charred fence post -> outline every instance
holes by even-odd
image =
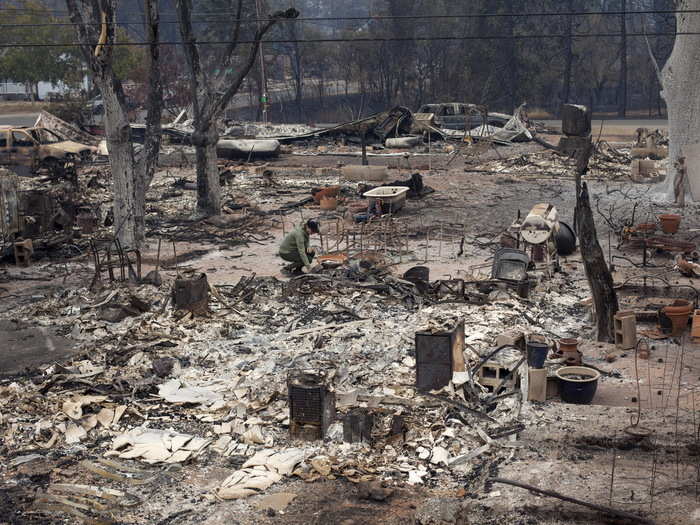
[[[614,316],[619,309],[617,296],[611,272],[605,260],[603,252],[598,240],[587,184],[581,178],[587,173],[589,161],[594,151],[594,146],[589,138],[586,148],[578,151],[576,157],[575,185],[576,189],[575,224],[579,240],[583,264],[595,306],[595,311],[597,323],[597,340],[603,342],[614,342]]]

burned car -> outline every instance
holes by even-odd
[[[88,160],[97,149],[92,146],[67,140],[52,130],[38,127],[34,128],[5,126],[0,126],[0,165],[7,166],[11,168],[22,167],[32,170],[44,167],[52,170],[62,167],[67,163],[80,163]]]
[[[478,106],[473,104],[459,103],[437,103],[435,104],[425,104],[421,106],[417,113],[434,115],[434,124],[438,127],[444,129],[462,130],[471,129],[484,124],[496,127],[503,127],[513,116],[500,113],[488,113],[483,106]]]

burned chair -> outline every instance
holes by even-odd
[[[138,282],[141,280],[141,255],[139,249],[133,249],[123,248],[118,238],[112,237],[107,237],[103,238],[95,238],[89,239],[95,267],[95,274],[91,283],[90,288],[96,287],[97,283],[103,283],[102,274],[106,272],[109,278],[109,282],[113,282],[117,280],[122,282],[128,279]],[[115,278],[115,269],[119,269],[119,278]]]

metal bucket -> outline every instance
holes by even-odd
[[[540,369],[543,368],[549,350],[549,346],[547,343],[532,341],[527,343],[527,361],[530,368]]]

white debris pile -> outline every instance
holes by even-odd
[[[488,172],[494,175],[499,174],[517,176],[555,177],[570,178],[576,160],[551,151],[539,151],[534,153],[530,153],[503,159],[490,160],[471,165],[468,169],[473,169],[480,172]],[[611,150],[609,144],[607,150],[601,149],[595,152],[591,160],[589,170],[585,178],[626,179],[630,177],[631,169],[629,164],[628,149]],[[493,130],[487,129],[486,134]]]
[[[291,475],[297,465],[310,454],[303,449],[292,448],[280,451],[265,450],[254,455],[243,464],[241,468],[227,478],[216,492],[217,497],[224,500],[244,498],[262,492],[286,476]]]
[[[466,393],[474,378],[467,372],[456,374],[451,385],[429,395],[415,391],[415,332],[424,329],[440,331],[463,319],[466,330],[464,357],[470,368],[492,349],[497,335],[510,329],[556,337],[570,336],[581,328],[583,290],[568,289],[564,280],[539,287],[526,301],[506,293],[486,305],[455,303],[419,307],[420,301],[403,287],[386,294],[369,288],[337,288],[329,292],[291,293],[289,286],[272,278],[254,279],[255,293],[251,303],[231,309],[223,301],[211,299],[211,317],[185,316],[169,302],[170,287],[139,286],[128,292],[93,294],[86,289],[59,294],[13,312],[16,317],[33,316],[38,324],[53,324],[78,334],[85,353],[67,366],[48,366],[31,381],[18,379],[16,383],[0,387],[0,427],[8,449],[84,446],[94,439],[93,453],[154,463],[207,463],[227,457],[243,463],[216,491],[217,498],[228,499],[257,494],[290,474],[308,480],[342,477],[356,482],[379,478],[414,484],[437,480],[454,484],[454,474],[469,474],[485,462],[509,454],[511,442],[528,422],[519,414],[522,403],[519,390],[497,403],[495,410],[486,411],[483,404],[490,394],[482,390],[474,397]],[[335,391],[338,420],[312,449],[301,449],[289,435],[290,417],[286,380],[290,370],[307,369],[325,370]],[[372,443],[344,443],[341,418],[353,408],[373,411]],[[132,296],[140,297],[149,308],[114,322],[101,319],[97,313],[103,305],[124,304]]]
[[[123,459],[130,459],[139,458],[148,463],[181,463],[202,453],[211,442],[211,440],[173,431],[144,428],[136,428],[115,438],[112,445],[113,451],[107,452],[107,456],[117,456]]]
[[[158,395],[168,402],[175,403],[188,403],[202,405],[210,408],[213,410],[224,407],[223,396],[219,393],[210,388],[202,387],[184,386],[179,379],[175,379],[159,385]]]

